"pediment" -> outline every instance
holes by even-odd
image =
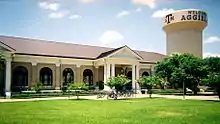
[[[109,56],[109,58],[116,58],[127,59],[140,60],[143,58],[141,57],[136,53],[130,49],[126,46],[122,48],[117,51]]]
[[[0,51],[3,52],[5,51],[10,52],[14,51],[16,50],[7,45],[1,42],[0,43]]]

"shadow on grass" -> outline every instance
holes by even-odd
[[[91,99],[80,98],[78,99],[70,99],[68,100],[75,101],[84,101],[89,100]]]
[[[147,100],[158,99],[162,99],[158,97],[154,97],[150,98],[149,97],[141,98],[135,97],[137,98],[133,97],[135,98],[128,98],[116,99],[119,100],[138,100],[136,99],[143,100]]]
[[[220,103],[220,100],[206,100],[204,101],[211,102],[215,102]]]

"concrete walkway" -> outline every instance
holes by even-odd
[[[0,102],[15,102],[28,101],[32,101],[49,100],[63,100],[72,99],[76,99],[76,96],[71,96],[73,97],[56,97],[42,98],[38,98],[22,99],[0,99]],[[214,101],[212,100],[219,101],[218,96],[186,96],[185,99],[198,100],[210,100]],[[164,95],[152,94],[152,97],[160,98],[177,99],[183,99],[183,96],[168,95]],[[97,99],[97,96],[95,95],[93,96],[81,96],[78,98],[82,99],[95,100],[107,100],[105,96],[105,98],[101,98]],[[146,94],[137,94],[132,97],[127,97],[130,98],[146,98],[150,96]],[[119,97],[119,99],[123,99],[123,97]]]
[[[218,96],[185,96],[185,99],[194,100],[207,100],[218,101],[219,100]],[[183,99],[183,96],[171,95],[163,95],[153,94],[152,97],[166,98],[171,99]]]

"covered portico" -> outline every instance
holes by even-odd
[[[10,98],[11,94],[11,64],[13,56],[13,54],[15,51],[16,50],[11,47],[6,45],[7,44],[0,43],[1,63],[1,67],[2,75],[4,76],[1,76],[2,80],[1,78],[2,83],[1,81],[1,86],[2,86],[0,90],[4,92],[5,92],[6,98]]]
[[[139,71],[140,61],[144,60],[143,59],[142,57],[137,54],[137,53],[132,50],[127,46],[123,46],[113,51],[108,51],[108,53],[102,53],[106,55],[103,55],[102,58],[98,59],[95,64],[97,66],[104,66],[104,83],[106,83],[109,78],[112,77],[117,76],[115,75],[120,73],[116,73],[116,67],[118,66],[130,69],[132,73],[132,89],[135,90],[137,89],[137,84],[136,82],[139,78]],[[123,69],[122,71],[124,71]]]

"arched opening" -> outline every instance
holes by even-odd
[[[149,73],[145,71],[145,72],[142,73],[142,76],[149,76]]]
[[[83,80],[85,84],[89,86],[93,85],[93,74],[92,70],[88,69],[85,69],[83,73]]]
[[[63,86],[66,86],[70,83],[74,81],[74,72],[71,70],[73,69],[67,68],[63,70]]]
[[[13,92],[18,92],[26,89],[28,85],[28,71],[25,67],[21,66],[18,66],[13,69],[12,78],[12,83],[11,87]]]
[[[52,86],[53,82],[53,74],[51,69],[47,67],[45,67],[41,69],[40,72],[40,79],[41,83],[45,86]]]
[[[132,88],[132,71],[128,71],[126,75],[129,80],[130,78],[130,82],[126,85],[125,84],[125,88],[128,90],[131,90]]]
[[[130,72],[126,72],[128,73],[126,75],[128,79],[132,79],[132,71],[128,71]]]
[[[6,93],[4,91],[5,85],[5,64],[3,60],[0,60],[0,96],[2,96]]]

